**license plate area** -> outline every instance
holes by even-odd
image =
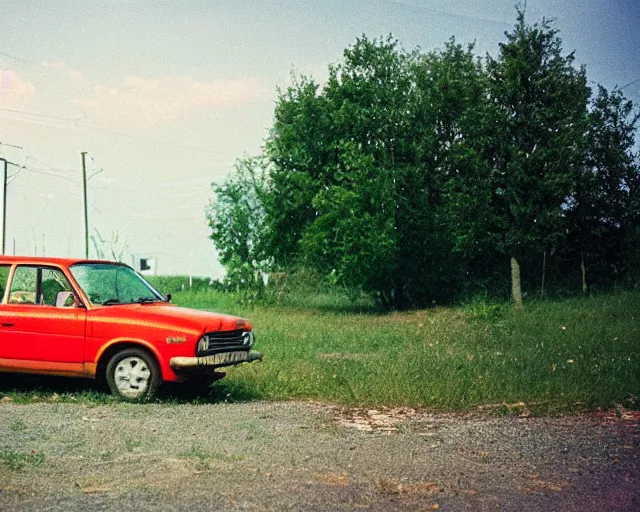
[[[198,357],[198,365],[207,366],[224,366],[242,363],[248,361],[248,352],[244,351],[235,351],[233,352],[225,352],[207,356]]]

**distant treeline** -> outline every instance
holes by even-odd
[[[182,276],[145,276],[145,279],[155,288],[160,292],[166,295],[168,293],[174,293],[187,290],[194,290],[198,291],[211,289],[222,290],[223,288],[222,283],[217,281],[213,281],[209,278]]]
[[[563,53],[561,38],[548,20],[530,25],[519,10],[516,24],[494,56],[477,57],[473,46],[465,47],[451,40],[439,51],[406,51],[393,37],[372,40],[364,36],[344,51],[343,60],[329,67],[329,78],[323,86],[307,76],[293,77],[293,85],[279,91],[272,128],[260,156],[238,160],[233,175],[214,186],[216,196],[208,208],[212,237],[227,271],[227,283],[250,288],[263,286],[259,271],[283,272],[298,268],[314,269],[327,282],[368,293],[385,305],[399,307],[448,302],[479,294],[511,298],[520,306],[524,295],[563,295],[638,283],[640,272],[640,159],[635,139],[639,114],[621,91],[587,86],[586,68],[574,66],[574,55]]]

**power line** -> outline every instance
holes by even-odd
[[[22,150],[23,148],[20,146],[9,144],[4,143],[0,142],[0,148],[1,150],[2,146],[5,146]]]
[[[23,171],[41,175],[59,178],[77,184],[77,182],[68,177],[59,173],[76,172],[78,170],[62,169],[51,166],[45,162],[30,155],[27,155],[25,159],[25,163],[21,165],[7,160],[7,164],[18,168],[18,171],[14,174],[8,177],[9,179],[8,184],[15,180],[18,175]],[[29,159],[39,162],[47,168],[41,168],[33,166],[28,166]],[[20,149],[24,151],[24,148],[18,146],[6,144],[1,144],[4,145]]]
[[[17,114],[28,115],[33,117],[54,119],[58,120],[67,121],[77,121],[83,118],[82,117],[78,118],[72,118],[43,114],[18,110],[12,109],[0,108],[0,111],[5,112]]]
[[[78,128],[91,130],[110,134],[131,139],[159,145],[168,146],[180,149],[183,149],[201,152],[209,154],[226,155],[226,153],[214,150],[210,150],[198,147],[175,143],[163,140],[137,136],[116,131],[87,125],[77,125]]]
[[[638,78],[626,84],[619,88],[617,89],[620,90],[621,90],[625,88],[638,82],[640,82],[640,78]]]
[[[12,162],[8,162],[7,161],[8,165],[12,165],[16,167],[18,167],[18,169],[13,175],[9,176],[8,175],[8,179],[7,184],[9,184],[13,181],[14,181],[16,177],[20,174],[23,169],[23,166],[19,166],[19,165]]]
[[[38,158],[31,155],[27,155],[27,161],[30,159],[35,161],[39,163],[47,168],[47,170],[55,171],[65,173],[77,173],[79,169],[69,169],[61,168],[53,166],[42,160]],[[36,167],[30,166],[34,169]],[[26,161],[25,164],[26,166]]]
[[[6,109],[0,108],[0,112],[5,112],[11,114],[19,114],[45,120],[45,121],[37,121],[37,119],[25,119],[18,117],[9,117],[16,121],[42,125],[50,127],[75,129],[96,131],[153,144],[200,152],[208,154],[227,155],[227,153],[168,141],[164,140],[134,135],[89,125],[81,124],[80,123],[84,116],[77,118],[62,117],[12,109]],[[71,125],[47,124],[46,119],[74,123]]]
[[[58,124],[47,121],[48,120],[33,119],[17,117],[13,114],[2,114],[0,108],[0,118],[7,119],[15,121],[52,128],[64,129],[67,128],[73,128],[73,126],[63,124],[59,123]]]
[[[13,60],[30,64],[35,65],[39,65],[41,64],[28,60],[9,54],[5,52],[0,51],[0,55],[4,56]]]
[[[75,173],[79,172],[77,170],[65,169],[58,169],[47,167],[39,167],[31,165],[29,168],[35,171],[40,171],[50,173],[62,173],[67,174],[71,171]]]
[[[53,177],[59,178],[69,182],[77,185],[78,181],[62,175],[51,172],[49,172],[42,170],[38,170],[28,167],[21,167],[22,170],[36,174]]]
[[[393,4],[406,7],[433,12],[453,17],[455,17],[475,20],[489,22],[501,25],[510,26],[510,24],[501,20],[458,13],[440,9],[425,5],[421,5],[414,2],[402,0],[385,0],[383,1],[389,4]]]
[[[97,163],[94,158],[90,155],[89,156],[94,164],[96,165],[96,168],[89,170],[93,173],[87,178],[89,180],[98,174],[102,173],[104,170],[104,168],[99,168],[97,167]]]
[[[8,184],[9,184],[16,179],[16,177],[20,174],[23,169],[22,168],[18,168],[20,169],[14,174],[8,177],[7,185]]]

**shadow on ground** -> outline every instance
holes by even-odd
[[[74,402],[99,404],[119,402],[103,385],[92,379],[87,379],[21,374],[0,373],[0,401],[19,403],[47,402],[70,403]],[[196,404],[230,402],[242,402],[256,400],[262,398],[258,392],[245,383],[224,378],[215,382],[196,380],[180,383],[164,383],[151,403],[191,403]]]

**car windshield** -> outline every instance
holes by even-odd
[[[75,279],[93,304],[110,305],[165,301],[164,297],[152,287],[139,275],[128,266],[104,263],[83,263],[71,266],[70,270]]]

